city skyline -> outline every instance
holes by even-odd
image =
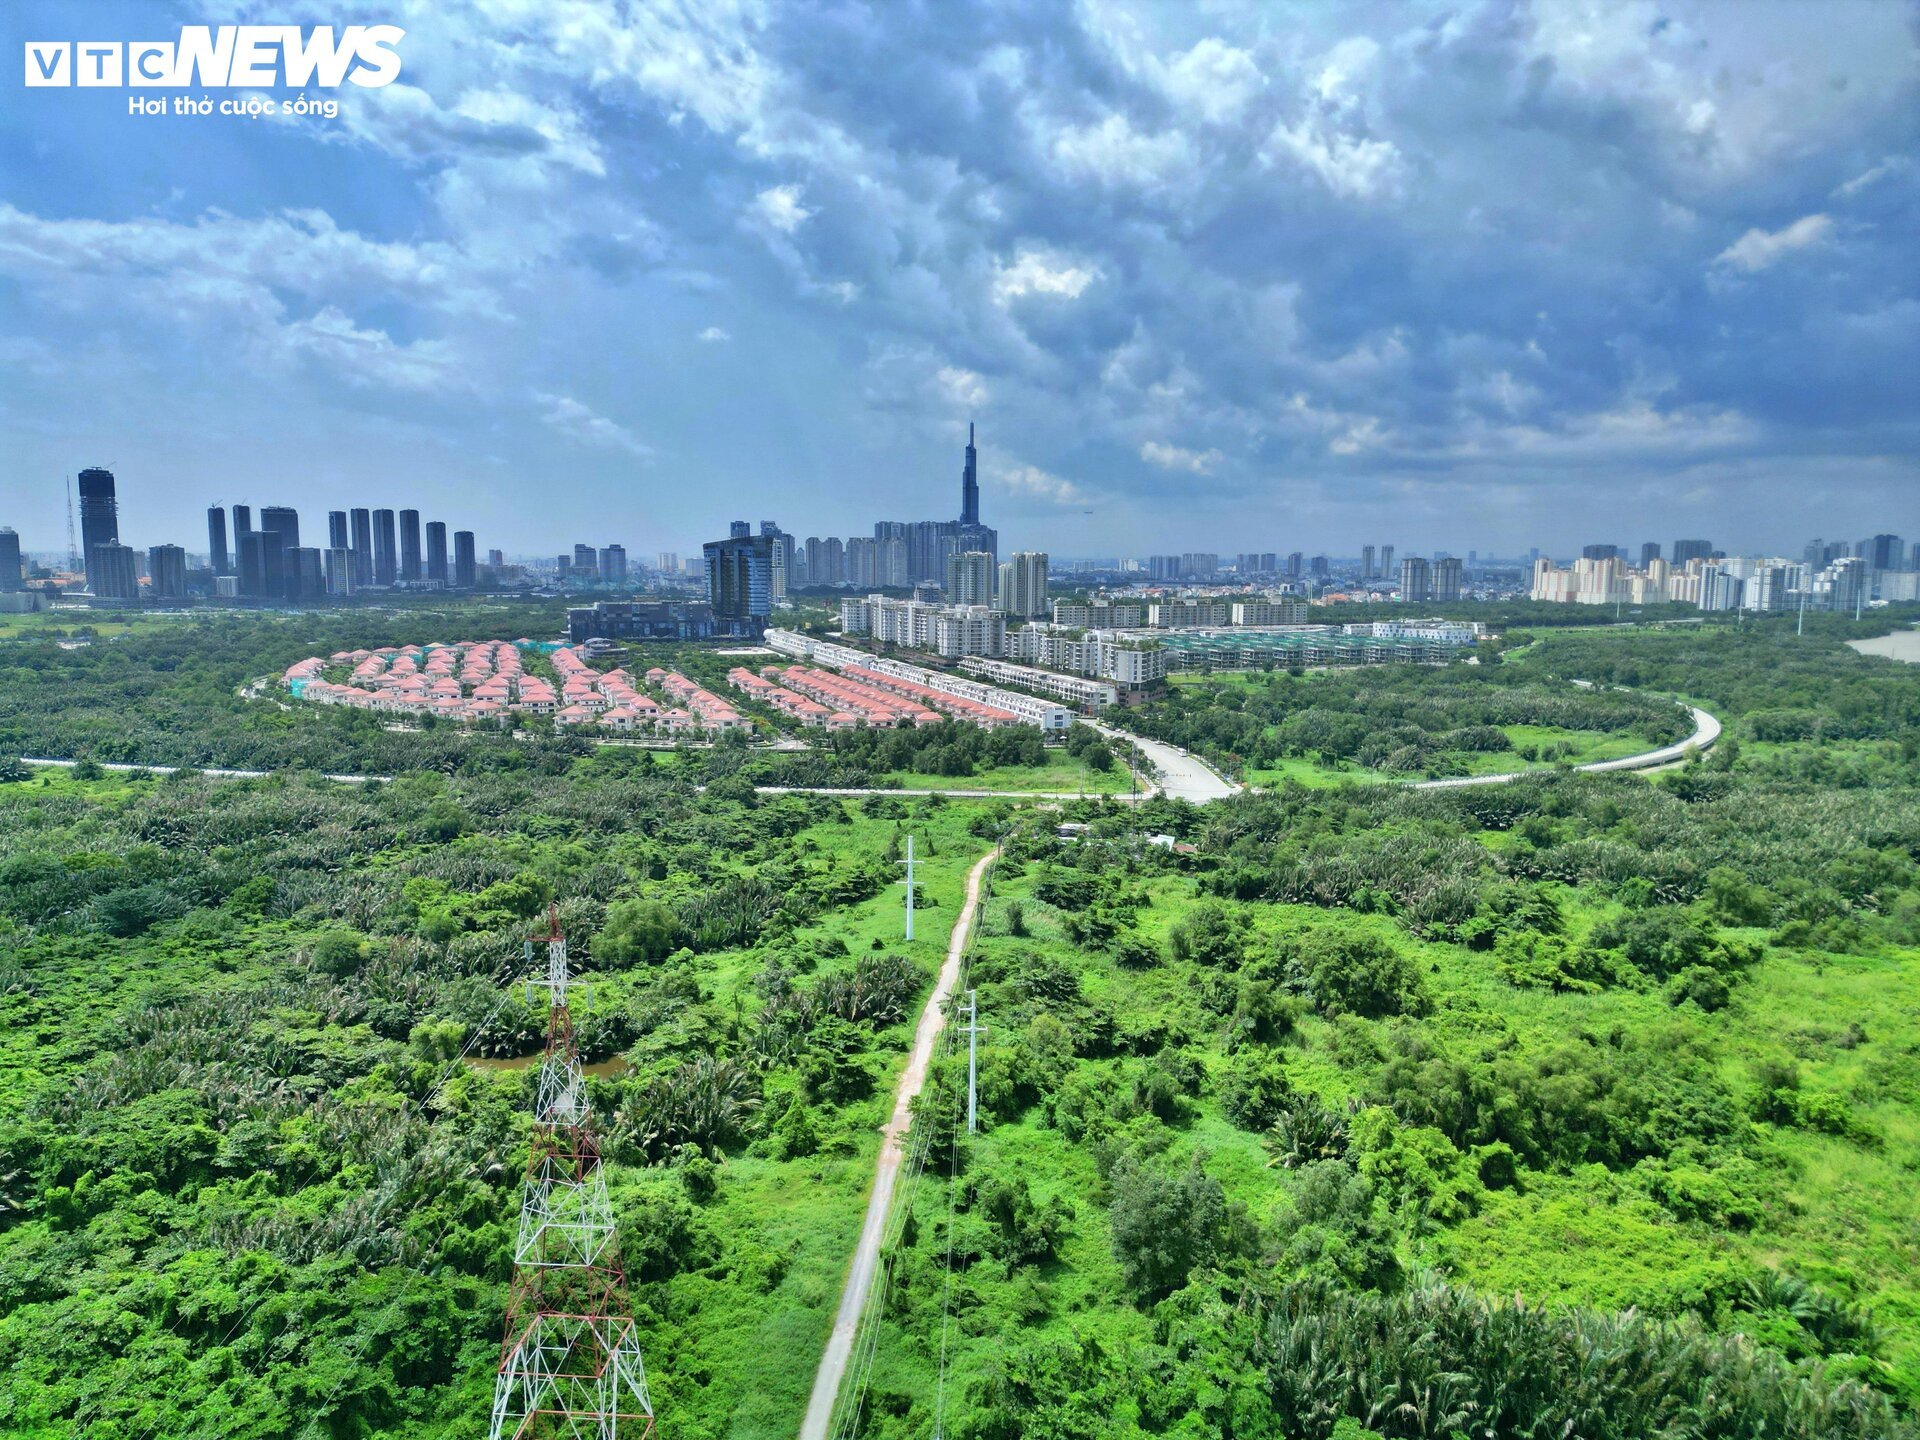
[[[14,524],[30,550],[61,546],[60,477],[99,462],[123,477],[122,533],[184,540],[206,506],[251,490],[264,452],[281,502],[316,513],[404,476],[413,501],[540,552],[572,540],[557,518],[586,515],[636,549],[693,551],[731,514],[771,515],[795,533],[857,533],[901,493],[945,494],[953,451],[978,421],[981,504],[1010,542],[1068,556],[1217,545],[1250,530],[1264,543],[1345,549],[1387,530],[1455,551],[1577,547],[1632,514],[1647,536],[1714,532],[1739,551],[1775,549],[1799,535],[1915,530],[1919,111],[1909,9],[1897,6],[1366,4],[1231,13],[1165,5],[842,17],[796,3],[711,14],[578,3],[569,24],[425,9],[411,15],[395,85],[342,96],[338,121],[295,124],[137,121],[113,90],[32,90],[2,116],[9,202],[0,206],[1,339],[12,402],[0,418]],[[4,40],[144,36],[192,7],[103,2],[8,6]]]

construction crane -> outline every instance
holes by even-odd
[[[72,476],[69,474],[66,478],[68,556],[68,568],[70,572],[81,570],[81,559],[77,546]]]

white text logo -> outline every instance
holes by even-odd
[[[383,87],[399,76],[401,62],[395,48],[406,32],[394,25],[347,26],[337,35],[333,26],[226,25],[181,27],[177,41],[146,42],[90,41],[27,42],[25,46],[25,84],[29,87],[137,87],[334,88],[346,83],[364,87]]]

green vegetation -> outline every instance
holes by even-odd
[[[1244,673],[1178,683],[1161,702],[1113,718],[1142,734],[1189,748],[1259,787],[1293,782],[1309,786],[1507,772],[1617,758],[1681,740],[1692,727],[1684,712],[1669,700],[1627,691],[1575,688],[1536,665],[1455,665],[1445,667],[1385,666],[1345,671]]]
[[[592,991],[580,1034],[587,1059],[630,1062],[595,1083],[658,1402],[682,1434],[792,1434],[855,1231],[890,1082],[982,839],[969,831],[986,812],[923,801],[698,795],[616,752],[563,776],[409,777],[386,786],[351,787],[298,778],[245,781],[32,778],[0,785],[0,1013],[10,1042],[0,1054],[0,1431],[54,1435],[468,1433],[485,1410],[500,1333],[532,1072],[460,1062],[534,1054],[545,1019],[521,997],[521,942],[554,900]],[[908,827],[918,839],[923,939],[901,943],[897,856]]]
[[[80,623],[49,615],[23,617],[23,638],[0,649],[0,754],[92,759],[99,762],[386,775],[422,770],[451,775],[562,774],[596,745],[539,717],[517,717],[515,735],[425,720],[405,727],[387,715],[293,702],[272,683],[294,661],[340,651],[447,638],[512,639],[553,635],[564,623],[564,604],[523,602],[439,603],[409,609],[320,611],[295,616],[236,611]],[[1095,731],[1079,729],[1064,754],[1026,726],[990,733],[950,722],[911,731],[800,732],[806,751],[755,749],[743,733],[711,747],[698,739],[670,752],[693,782],[742,778],[764,785],[856,788],[964,784],[967,788],[1125,791],[1127,774]],[[634,647],[632,664],[674,668],[723,693],[728,670],[744,661],[721,646],[652,644]],[[755,738],[774,740],[772,711],[741,701],[762,727]],[[269,681],[251,698],[242,689],[264,679]],[[609,748],[644,749],[618,740]],[[546,671],[536,656],[528,668]]]
[[[973,859],[1005,838],[970,969],[982,1016],[978,1135],[963,1135],[964,1055],[936,1061],[916,1115],[931,1154],[893,1263],[862,1433],[888,1437],[956,1437],[1807,1437],[1915,1437],[1920,1378],[1920,671],[1781,626],[1545,633],[1449,670],[1251,678],[1183,688],[1147,721],[1246,766],[1312,732],[1355,763],[1504,754],[1447,742],[1473,726],[1660,743],[1684,694],[1728,721],[1712,755],[1652,779],[1542,771],[1507,785],[1442,791],[1287,783],[1205,808],[758,795],[769,775],[996,774],[1035,763],[1098,771],[1090,731],[1033,759],[1037,737],[929,728],[788,754],[733,744],[676,753],[522,742],[502,769],[452,762],[360,788],[292,772],[256,782],[0,770],[0,1431],[42,1436],[479,1434],[496,1360],[539,1014],[515,987],[521,941],[555,902],[594,992],[582,1029],[663,1434],[696,1437],[794,1435],[859,1225],[880,1122]],[[153,739],[146,703],[180,707],[175,744],[317,747],[336,731],[211,699],[205,736],[145,633],[76,662],[97,699]],[[899,940],[899,860],[910,827],[920,861],[921,938]],[[7,748],[38,726],[85,724],[3,689]],[[268,666],[189,650],[174,662],[204,689]],[[1573,676],[1640,692],[1573,690]]]

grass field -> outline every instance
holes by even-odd
[[[1102,773],[1063,755],[1042,766],[1003,766],[984,768],[972,775],[952,777],[899,772],[886,776],[881,783],[909,790],[991,790],[1005,792],[1059,792],[1097,794],[1126,794],[1131,786],[1127,770],[1117,763]]]

